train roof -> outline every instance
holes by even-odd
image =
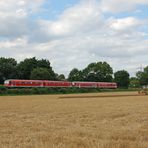
[[[103,83],[108,84],[109,83],[114,84],[112,83],[117,84],[114,82],[93,82],[81,81],[74,81],[72,82],[81,83]]]
[[[4,81],[26,81],[33,82],[31,81],[38,82],[50,82],[48,81],[53,82],[70,82],[68,81],[61,81],[47,80],[32,80],[18,79],[8,79]]]

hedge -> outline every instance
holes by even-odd
[[[114,92],[121,91],[137,91],[137,89],[107,89],[91,88],[73,88],[75,87],[67,88],[6,88],[6,87],[1,85],[0,88],[0,95],[23,95],[40,94],[65,94],[82,93],[93,93],[97,92],[95,93],[102,92],[111,92],[116,91]]]
[[[62,94],[77,93],[83,93],[96,92],[100,92],[100,89],[92,88],[71,88],[73,87],[69,88],[7,88],[3,86],[0,86],[0,95],[22,95],[37,94]]]

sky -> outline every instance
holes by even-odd
[[[148,0],[0,0],[0,57],[10,57],[15,58],[18,62],[28,58],[35,57],[39,59],[47,59],[49,60],[54,71],[59,74],[63,73],[67,76],[70,71],[74,68],[81,70],[86,67],[89,63],[103,61],[108,62],[115,72],[119,70],[126,70],[133,76],[143,67],[148,66]]]

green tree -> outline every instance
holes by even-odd
[[[137,88],[140,87],[140,81],[137,79],[139,78],[133,77],[130,78],[130,82],[129,86],[133,88]]]
[[[20,80],[21,79],[29,79],[30,77],[31,71],[35,68],[37,68],[37,60],[34,56],[33,58],[27,58],[23,60],[25,61],[21,61],[18,65],[17,68]]]
[[[148,65],[146,68],[145,66],[143,73],[142,71],[138,71],[136,74],[137,77],[140,82],[141,85],[148,85]]]
[[[51,78],[50,76],[51,80],[55,80],[56,78],[56,76],[53,70],[52,69],[51,65],[50,67],[50,62],[47,60],[43,59],[39,60],[34,57],[32,58],[27,58],[23,61],[22,61],[18,64],[17,69],[19,73],[17,74],[19,74],[19,78],[22,79],[30,79],[31,75],[31,71],[32,73],[33,69],[38,68],[44,68],[48,69],[49,74],[50,72]]]
[[[49,60],[45,59],[40,59],[42,60],[38,60],[37,65],[38,66],[36,67],[47,68],[51,76],[50,80],[57,80],[56,75],[51,66]]]
[[[52,79],[52,75],[50,73],[47,68],[43,68],[37,67],[39,68],[34,68],[31,72],[30,79],[35,80],[51,80]]]
[[[112,81],[112,77],[113,71],[110,65],[106,62],[98,62],[96,63],[92,63],[87,66],[83,71],[82,74],[83,72],[82,76],[83,74],[83,80],[88,81],[104,82],[108,82]]]
[[[130,81],[129,76],[130,76],[128,72],[124,70],[121,70],[114,73],[114,80],[118,85],[118,87],[127,88],[128,88]]]
[[[70,81],[82,81],[82,72],[80,71],[76,68],[74,68],[74,70],[73,68],[69,74],[68,79]]]
[[[57,80],[66,80],[64,74],[59,74],[61,75],[57,75]]]
[[[15,59],[11,58],[7,58],[1,57],[0,60],[0,83],[3,84],[4,80],[9,79],[13,79],[17,78],[17,70],[16,72],[17,63]]]

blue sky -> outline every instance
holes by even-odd
[[[0,52],[1,56],[15,58],[19,61],[23,60],[23,59],[35,56],[38,58],[45,58],[49,60],[55,72],[67,75],[71,69],[75,67],[81,69],[85,67],[91,62],[106,61],[112,66],[114,71],[125,69],[125,70],[129,71],[132,76],[137,72],[138,67],[142,65],[144,67],[148,65],[148,1],[146,0],[93,0],[36,0],[6,0],[1,0],[0,7]]]
[[[60,13],[62,13],[65,9],[74,5],[80,2],[78,1],[80,0],[61,0],[63,1],[55,0],[46,0],[44,4],[43,3],[42,8],[39,13],[35,14],[33,14],[33,18],[37,19],[40,18],[44,19],[49,20],[49,19],[52,20],[56,19]]]

